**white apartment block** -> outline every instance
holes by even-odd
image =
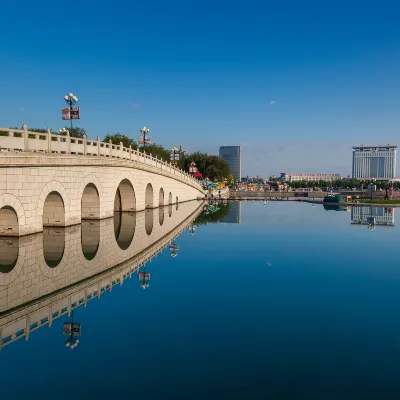
[[[333,181],[340,180],[342,175],[338,174],[312,174],[290,173],[281,173],[280,180],[288,182],[307,181],[307,182],[320,181],[328,181],[332,182]]]
[[[353,147],[353,160],[352,177],[355,179],[391,179],[395,178],[396,172],[396,159],[397,145],[389,145],[373,146],[366,146],[362,145]]]

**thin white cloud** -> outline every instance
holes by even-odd
[[[22,107],[18,109],[21,111],[24,111],[26,109]]]
[[[271,100],[267,103],[270,105],[272,105],[276,104],[276,101],[275,100]]]

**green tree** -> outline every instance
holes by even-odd
[[[230,168],[225,160],[215,155],[211,155],[199,152],[195,152],[185,157],[184,164],[184,169],[189,172],[189,167],[192,162],[196,163],[197,168],[203,176],[203,177],[207,177],[212,180],[217,180],[222,181],[225,177],[227,180],[230,174],[231,176]]]
[[[158,156],[157,157],[167,162],[171,161],[170,160],[170,151],[164,148],[163,146],[155,144],[149,144],[151,145],[141,146],[139,149],[140,152],[146,152],[146,154],[150,154],[154,157]]]
[[[137,143],[132,139],[127,136],[120,133],[107,133],[103,140],[105,142],[109,142],[110,139],[113,145],[120,145],[121,141],[123,145],[123,146],[129,148],[129,146],[132,146],[132,149],[137,149]]]

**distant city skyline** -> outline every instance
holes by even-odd
[[[36,29],[58,19],[65,12],[63,3],[54,2],[45,7],[33,2],[5,2],[2,6],[2,25],[4,32],[12,32],[2,44],[0,66],[3,79],[0,118],[0,127],[20,126],[25,123],[32,128],[51,128],[56,131],[66,125],[61,116],[65,93],[72,92],[78,96],[82,120],[74,124],[86,129],[91,140],[117,131],[137,140],[140,126],[150,126],[153,141],[168,148],[181,144],[188,152],[199,151],[217,154],[220,144],[241,144],[243,149],[243,175],[267,176],[285,171],[340,173],[345,176],[352,174],[352,146],[363,143],[396,143],[400,128],[400,47],[399,3],[359,4],[338,0],[333,7],[319,1],[263,2],[230,3],[205,1],[200,4],[180,1],[170,4],[157,0],[151,3],[128,3],[116,1],[109,7],[97,7],[95,20],[93,4],[83,2],[74,12],[73,26],[78,27],[72,39],[61,29]],[[16,20],[21,29],[15,29]]]

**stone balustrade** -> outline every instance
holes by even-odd
[[[149,154],[125,147],[120,142],[120,145],[116,145],[109,142],[101,142],[99,138],[96,140],[90,140],[86,138],[78,138],[52,133],[49,128],[46,133],[34,132],[26,129],[20,130],[5,128],[0,128],[0,152],[19,152],[32,153],[65,154],[113,158],[127,160],[137,163],[155,167],[168,173],[173,174],[178,178],[198,187],[202,191],[201,186],[196,179],[192,178],[189,174],[171,164]]]

